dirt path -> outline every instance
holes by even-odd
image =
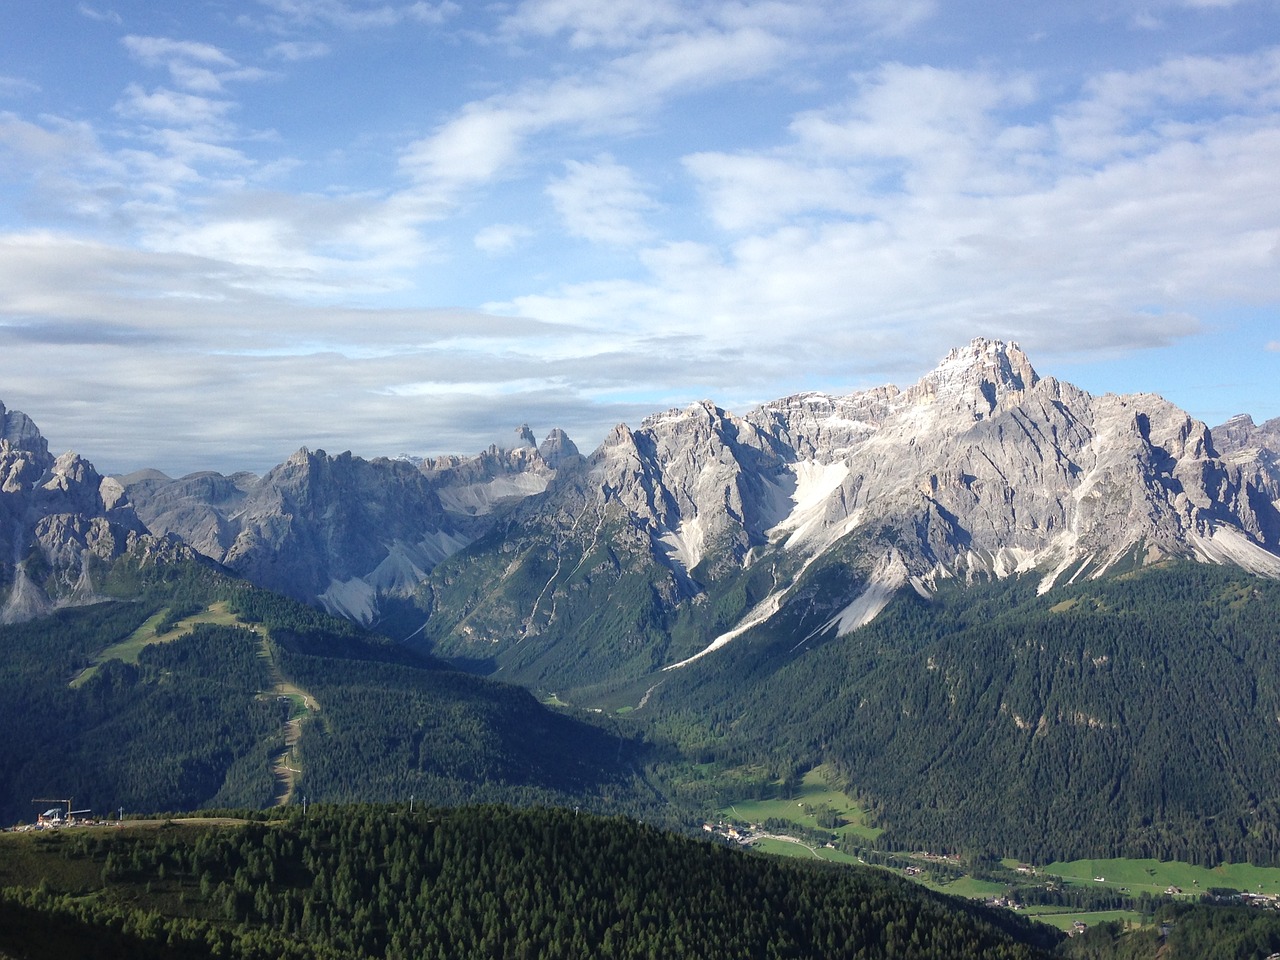
[[[284,678],[271,652],[265,632],[260,635],[262,656],[269,661],[275,683],[270,693],[274,697],[291,701],[289,716],[283,726],[284,746],[272,756],[272,771],[275,782],[272,806],[286,806],[292,801],[298,777],[301,773],[301,758],[298,750],[304,723],[320,712],[320,704],[311,694]]]

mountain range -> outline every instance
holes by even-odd
[[[106,478],[73,452],[56,458],[28,416],[0,408],[0,604],[13,722],[57,727],[86,780],[76,795],[124,789],[101,778],[122,769],[135,803],[163,802],[145,771],[165,751],[167,794],[186,803],[266,801],[273,786],[268,760],[288,748],[280,717],[254,691],[292,682],[326,704],[324,719],[301,732],[302,788],[331,799],[379,799],[432,789],[440,799],[511,788],[530,796],[605,797],[616,807],[677,810],[781,791],[818,765],[861,802],[891,849],[956,848],[1029,858],[1128,855],[1280,862],[1280,665],[1280,422],[1237,417],[1212,429],[1154,394],[1096,396],[1038,373],[1017,345],[980,339],[953,351],[917,384],[837,396],[803,393],[736,415],[705,401],[621,426],[586,456],[560,430],[468,457],[372,459],[303,449],[262,476],[203,472],[173,480],[153,470]],[[181,743],[131,737],[118,756],[103,747],[140,716],[160,731],[179,682],[209,702],[201,723],[240,738]],[[65,779],[32,729],[31,750],[10,758],[14,806]],[[526,692],[441,669],[445,665],[528,687],[542,700],[597,710],[562,723]],[[155,642],[192,612],[206,626],[180,643]],[[309,627],[298,601],[347,618]],[[346,637],[334,624],[370,627],[392,642]],[[562,783],[563,752],[587,764],[576,782]],[[206,695],[234,648],[238,674]],[[273,652],[275,677],[254,656],[255,645]],[[264,622],[270,647],[241,631]],[[69,704],[97,725],[61,714]]]
[[[1280,419],[1257,426],[1245,415],[1212,429],[1153,393],[1096,396],[1036,371],[1017,344],[980,339],[952,352],[908,389],[886,386],[846,396],[798,393],[737,416],[708,401],[652,415],[634,428],[620,425],[586,457],[560,429],[538,444],[527,425],[514,444],[469,457],[374,459],[302,449],[263,476],[201,472],[174,480],[154,470],[104,478],[75,453],[55,458],[30,418],[0,408],[0,617],[11,622],[94,597],[93,566],[130,552],[195,551],[255,583],[366,624],[384,623],[436,651],[547,689],[597,689],[653,678],[709,655],[789,609],[806,636],[843,635],[869,622],[904,588],[928,597],[943,583],[1032,573],[1043,591],[1133,565],[1182,556],[1280,579]]]

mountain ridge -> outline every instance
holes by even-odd
[[[1103,574],[1136,552],[1146,563],[1173,556],[1236,565],[1259,575],[1280,579],[1280,420],[1258,426],[1245,414],[1222,425],[1222,454],[1209,427],[1155,394],[1094,395],[1036,370],[1018,344],[980,338],[953,350],[914,385],[878,387],[843,396],[809,392],[773,400],[738,416],[706,400],[617,426],[596,450],[584,456],[562,430],[552,430],[540,445],[524,424],[513,447],[420,460],[358,457],[303,448],[262,476],[201,472],[174,480],[154,471],[103,479],[74,454],[55,461],[30,417],[4,413],[2,477],[26,494],[26,534],[8,522],[6,612],[12,618],[75,598],[70,586],[59,587],[44,605],[23,598],[34,580],[13,573],[35,547],[66,581],[85,551],[112,556],[133,537],[168,536],[264,586],[369,625],[406,599],[420,606],[427,639],[447,655],[490,661],[536,635],[543,646],[591,643],[583,632],[620,583],[632,607],[609,619],[639,649],[634,676],[691,662],[777,615],[821,569],[837,564],[845,585],[806,600],[822,619],[811,628],[846,633],[872,620],[902,588],[928,594],[942,581],[1036,573],[1043,588]]]

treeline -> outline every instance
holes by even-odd
[[[734,669],[698,664],[671,677],[655,699],[659,729],[676,732],[688,753],[724,767],[752,763],[776,770],[830,763],[879,816],[885,848],[997,853],[1030,861],[1124,855],[1214,865],[1224,860],[1280,863],[1280,585],[1233,569],[1182,563],[1038,594],[1035,577],[1015,578],[982,586],[946,588],[932,601],[907,591],[867,628],[796,654],[794,634],[782,628],[736,641]]]
[[[0,682],[0,721],[7,736],[0,758],[0,817],[7,823],[29,821],[51,803],[33,806],[32,797],[73,798],[76,807],[101,813],[123,807],[129,811],[221,805],[258,805],[270,802],[273,789],[269,757],[282,743],[286,707],[259,693],[272,685],[255,636],[243,628],[202,624],[181,640],[143,648],[135,665],[109,660],[84,684],[72,688],[69,681],[90,662],[90,654],[130,634],[145,621],[152,608],[145,604],[109,603],[87,610],[65,611],[51,624],[27,624],[0,630],[6,654]]]
[[[603,717],[591,722],[543,707],[526,690],[443,669],[440,663],[305,605],[193,565],[188,574],[149,579],[135,598],[70,610],[27,624],[0,626],[0,717],[7,743],[0,755],[0,824],[31,820],[52,803],[33,807],[32,797],[72,798],[79,809],[140,811],[271,804],[275,791],[271,760],[282,750],[290,706],[272,693],[278,678],[291,680],[313,695],[322,709],[303,725],[302,767],[294,797],[334,801],[384,801],[415,796],[419,802],[560,803],[657,817],[660,800],[636,773],[644,745]],[[270,657],[263,657],[263,639],[245,627],[199,624],[181,639],[142,648],[135,664],[108,659],[81,683],[71,683],[105,649],[127,638],[158,613],[157,632],[221,600],[243,621],[265,626]]]
[[[37,960],[43,956],[31,919],[32,911],[56,926],[68,918],[149,945],[167,945],[187,956],[259,957],[272,956],[460,958],[786,958],[1030,958],[1047,956],[1061,935],[1020,918],[936,895],[874,870],[825,868],[752,855],[708,842],[685,839],[625,818],[601,818],[564,810],[485,807],[418,809],[322,806],[238,828],[201,827],[188,824],[65,835],[18,859],[27,865],[20,885],[7,869],[0,911],[26,911],[20,933],[0,924],[0,949]]]
[[[1071,960],[1260,960],[1280,951],[1280,915],[1273,911],[1242,907],[1170,904],[1155,912],[1150,925],[1135,930],[1114,922],[1099,924],[1072,938],[1060,948],[1059,954]]]

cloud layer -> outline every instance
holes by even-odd
[[[806,0],[587,3],[583,0],[527,0],[499,8],[344,0],[261,0],[231,5],[219,21],[144,18],[82,4],[71,27],[93,61],[72,71],[38,12],[24,25],[32,52],[0,76],[0,400],[35,417],[55,444],[73,445],[111,469],[264,469],[301,444],[376,454],[477,451],[526,421],[594,445],[613,423],[707,395],[737,408],[797,390],[915,380],[950,347],[977,335],[1017,338],[1039,364],[1157,356],[1197,337],[1276,365],[1276,342],[1233,318],[1275,310],[1280,294],[1280,34],[1260,27],[1252,4],[1165,3],[1127,10],[1028,6],[1006,24],[966,23],[940,4]],[[1222,386],[1203,409],[1235,402]]]

